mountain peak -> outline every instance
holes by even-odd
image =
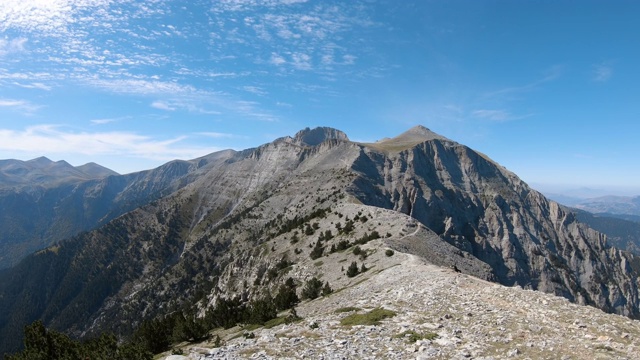
[[[393,139],[403,139],[407,140],[409,139],[424,140],[424,141],[436,139],[441,140],[450,140],[445,137],[436,133],[425,127],[421,125],[417,125],[408,130],[400,135]]]
[[[368,144],[367,145],[380,150],[389,151],[400,151],[408,149],[416,145],[427,141],[436,140],[451,141],[451,140],[434,132],[427,128],[421,125],[418,125],[393,138],[385,138],[374,143]]]
[[[53,163],[53,161],[48,158],[44,156],[43,156],[36,158],[26,161],[26,163],[33,164],[37,166],[45,166],[49,165]]]
[[[75,168],[79,170],[85,174],[93,178],[99,178],[106,177],[112,175],[118,175],[118,173],[112,170],[100,165],[93,162],[88,163]]]
[[[296,134],[294,138],[295,141],[304,145],[315,146],[325,141],[331,139],[348,141],[349,140],[346,134],[339,130],[333,128],[327,127],[318,127],[311,129],[307,127]]]

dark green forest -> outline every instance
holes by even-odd
[[[217,328],[229,328],[239,325],[263,325],[272,320],[277,318],[280,311],[290,310],[288,314],[282,316],[282,322],[290,322],[299,320],[294,307],[301,301],[296,292],[297,285],[292,278],[288,278],[280,287],[276,295],[272,296],[268,292],[260,298],[249,302],[243,302],[237,297],[232,299],[220,298],[215,307],[210,308],[203,317],[197,318],[193,309],[188,309],[151,320],[142,322],[128,339],[121,341],[112,333],[104,333],[97,337],[83,341],[75,340],[60,332],[45,328],[42,321],[38,320],[24,328],[23,345],[22,351],[12,354],[5,354],[4,360],[70,360],[83,359],[150,360],[154,355],[171,349],[172,345],[183,342],[200,342],[209,338],[211,330]],[[302,292],[304,298],[310,299],[330,294],[332,291],[328,283],[324,284],[315,278],[311,278],[305,285]]]

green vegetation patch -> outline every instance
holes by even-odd
[[[364,314],[353,314],[346,317],[341,320],[341,325],[347,326],[362,325],[378,325],[381,320],[395,316],[396,312],[387,309],[381,308],[376,308]]]
[[[411,343],[415,343],[416,341],[425,339],[428,340],[433,340],[437,338],[439,334],[433,333],[428,333],[424,334],[418,333],[412,330],[408,330],[404,332],[395,336],[395,338],[399,338],[404,339]]]
[[[357,307],[341,307],[343,308],[336,309],[334,312],[338,314],[338,313],[342,313],[356,311],[360,311],[361,309]]]
[[[248,331],[253,331],[258,329],[264,326],[261,324],[248,324],[242,328],[243,330]]]
[[[269,329],[279,325],[285,324],[286,322],[286,316],[280,316],[280,317],[273,319],[270,320],[266,322],[265,321],[264,328]]]

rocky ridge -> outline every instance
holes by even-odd
[[[516,287],[506,287],[430,264],[416,256],[396,253],[381,272],[358,275],[359,282],[325,297],[303,303],[295,309],[302,318],[299,322],[248,331],[238,327],[227,330],[214,330],[211,337],[221,336],[221,346],[215,347],[212,340],[204,343],[183,345],[181,349],[188,359],[380,359],[502,359],[517,358],[540,359],[635,359],[640,349],[640,323],[621,316],[604,313],[594,308],[572,304],[564,298]],[[343,326],[340,321],[355,313],[363,314],[376,308],[382,308],[396,312],[395,316],[383,320],[377,325]],[[255,338],[246,338],[241,335],[252,333]]]

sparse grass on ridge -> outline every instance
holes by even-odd
[[[425,339],[429,340],[433,340],[437,338],[438,334],[434,333],[430,333],[422,334],[412,330],[407,330],[402,333],[395,336],[395,338],[405,339],[409,342],[411,343],[415,343],[416,341]]]
[[[342,313],[356,311],[360,311],[361,309],[357,307],[344,307],[335,310],[334,313],[339,314],[337,313]]]
[[[387,309],[381,308],[376,308],[364,314],[353,314],[348,316],[344,318],[340,321],[341,325],[345,326],[364,325],[379,325],[381,320],[395,316],[396,312]]]

